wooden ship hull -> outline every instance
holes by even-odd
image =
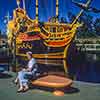
[[[8,26],[9,33],[8,36],[8,40],[9,46],[13,54],[17,55],[18,56],[26,56],[26,52],[28,51],[32,51],[33,52],[33,56],[36,58],[38,63],[42,64],[59,65],[64,66],[64,69],[67,74],[67,59],[68,49],[72,42],[75,36],[77,28],[81,26],[83,24],[78,23],[77,21],[81,14],[82,14],[83,10],[82,9],[76,18],[73,22],[69,24],[70,23],[64,24],[66,23],[60,23],[56,20],[55,22],[50,22],[40,23],[37,18],[33,20],[28,17],[25,10],[19,7],[18,8],[14,10],[13,15],[13,19],[9,21]]]

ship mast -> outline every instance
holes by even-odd
[[[23,1],[23,9],[26,10],[25,4],[25,0],[21,0]]]
[[[59,0],[56,0],[56,16],[58,19],[58,13],[59,9],[58,11],[59,4]],[[38,21],[38,0],[36,0],[36,18]]]
[[[20,0],[16,0],[18,8],[20,8]]]
[[[59,5],[59,0],[56,0],[56,15],[57,19],[58,17],[59,9],[58,11],[59,7],[58,9]]]
[[[36,18],[38,21],[38,0],[36,0]]]
[[[20,4],[21,0],[16,0],[18,8],[20,8]],[[25,0],[22,0],[23,4],[23,9],[26,10],[25,4]]]

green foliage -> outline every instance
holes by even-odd
[[[87,13],[83,13],[82,16],[77,20],[81,23],[83,23],[83,26],[79,28],[78,27],[77,33],[77,37],[80,38],[95,38],[99,36],[100,34],[100,18],[96,18],[94,21],[94,18],[92,16]],[[68,17],[70,22],[72,23],[75,18],[75,16],[72,12],[68,12]]]

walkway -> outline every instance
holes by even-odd
[[[40,89],[42,90],[35,88],[36,89],[31,89],[25,93],[19,93],[15,92],[17,91],[16,85],[15,87],[15,84],[12,83],[12,81],[15,77],[15,73],[10,73],[9,75],[5,74],[2,78],[2,75],[0,75],[0,99],[5,100],[100,100],[100,84],[85,83],[83,82],[74,82],[72,90],[66,93],[65,96],[61,97],[58,97],[54,96],[51,92],[44,90],[46,89]]]

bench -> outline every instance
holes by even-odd
[[[57,96],[63,96],[64,95],[64,91],[60,90],[62,88],[66,87],[70,87],[72,83],[72,80],[68,78],[60,76],[54,75],[46,75],[48,76],[44,76],[32,81],[31,83],[34,85],[46,87],[53,88],[54,90],[53,94]]]

